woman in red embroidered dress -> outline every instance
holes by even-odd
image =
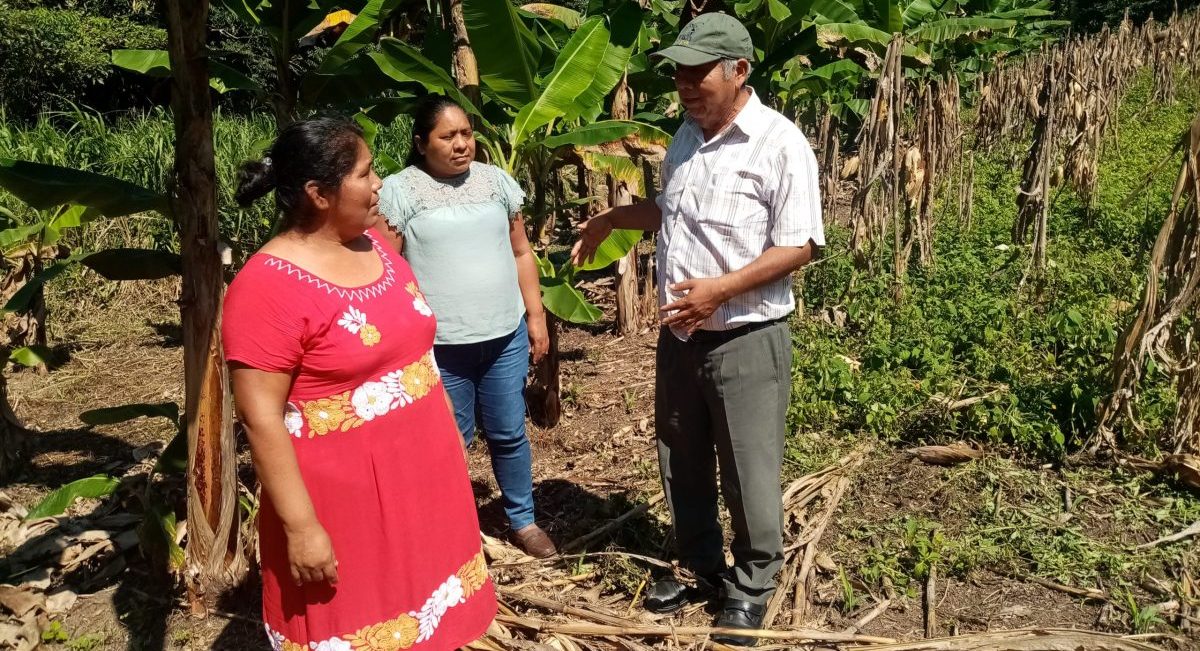
[[[273,190],[284,221],[280,233],[250,258],[230,286],[225,302],[222,331],[239,415],[247,430],[255,465],[264,490],[259,522],[264,622],[275,651],[338,651],[458,648],[483,634],[495,614],[495,599],[480,547],[479,530],[461,442],[432,354],[435,320],[405,261],[382,242],[376,230],[379,181],[357,125],[341,118],[322,118],[293,124],[283,130],[263,161],[243,165],[237,199],[245,204]]]

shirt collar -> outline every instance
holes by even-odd
[[[763,121],[758,117],[763,105],[753,88],[749,88],[750,96],[745,104],[739,111],[732,122],[722,133],[723,135],[733,128],[738,129],[741,133],[749,138],[754,137],[760,130]],[[693,135],[697,142],[697,146],[702,146],[706,143],[703,131],[689,116],[686,121],[691,126]]]
[[[758,133],[763,122],[759,115],[763,106],[756,93],[753,88],[750,88],[750,96],[745,104],[734,119],[732,124],[749,137],[753,137]]]

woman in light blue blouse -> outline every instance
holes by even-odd
[[[535,261],[520,212],[525,195],[513,178],[498,167],[475,162],[475,143],[472,127],[462,107],[443,96],[429,96],[415,110],[412,149],[405,169],[384,179],[379,208],[392,228],[397,248],[409,262],[436,317],[435,357],[454,406],[460,431],[469,445],[478,424],[488,444],[494,471],[516,542],[532,556],[547,557],[557,553],[554,544],[535,522],[532,489],[531,452],[525,426],[524,391],[531,353],[535,364],[547,351],[548,337]]]

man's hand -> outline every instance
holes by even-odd
[[[577,267],[592,261],[598,248],[614,229],[609,214],[611,209],[603,211],[584,222],[578,226],[580,237],[572,249],[571,262]]]
[[[700,327],[729,297],[726,291],[724,279],[718,278],[689,279],[669,286],[669,289],[675,292],[688,291],[685,296],[660,308],[660,315],[663,325],[680,327],[690,334]]]
[[[549,345],[548,331],[546,318],[544,313],[530,316],[526,318],[532,363],[536,365],[543,359],[548,351]]]

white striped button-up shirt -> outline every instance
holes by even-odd
[[[706,142],[701,128],[688,118],[676,133],[663,163],[663,191],[656,201],[663,214],[656,255],[660,306],[681,298],[687,292],[672,292],[668,286],[685,280],[716,277],[741,269],[775,246],[802,247],[810,241],[819,247],[824,245],[816,158],[799,128],[782,115],[766,106],[753,94],[728,128]],[[739,295],[724,303],[701,325],[701,329],[718,331],[786,316],[796,308],[790,275]],[[684,331],[674,328],[677,338],[686,339]]]

